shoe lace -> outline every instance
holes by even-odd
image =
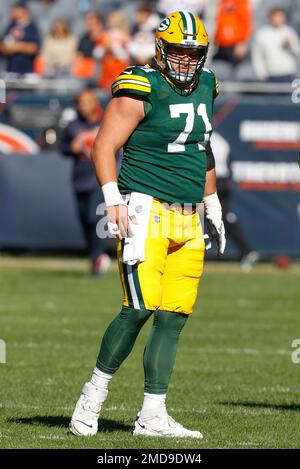
[[[87,412],[91,415],[89,416],[95,417],[95,413],[96,415],[100,410],[100,404],[98,401],[94,401],[87,397],[85,397],[82,403],[82,409],[86,415],[86,411]]]

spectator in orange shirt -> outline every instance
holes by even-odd
[[[248,43],[252,33],[252,12],[250,4],[250,0],[220,0],[219,3],[216,23],[215,38],[215,44],[217,48],[217,51],[214,57],[215,60],[222,60],[231,64],[236,65],[243,61],[248,55],[249,51]]]
[[[104,43],[104,50],[105,50],[102,62],[98,83],[99,86],[110,90],[112,84],[114,80],[130,63],[130,59],[128,51],[128,44],[130,37],[129,26],[125,14],[120,10],[115,10],[108,17],[106,27],[106,31]]]

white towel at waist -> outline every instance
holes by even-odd
[[[138,224],[136,225],[132,223],[130,225],[134,236],[124,239],[124,244],[122,262],[129,265],[133,265],[140,261],[145,261],[145,245],[148,229],[150,213],[153,197],[149,195],[137,192],[131,192],[128,207],[128,212],[129,216],[135,216]]]

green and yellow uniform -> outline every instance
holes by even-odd
[[[151,195],[169,203],[188,203],[194,204],[201,203],[204,191],[206,171],[206,159],[205,144],[209,140],[212,129],[211,121],[213,110],[213,102],[217,92],[217,84],[214,74],[205,68],[202,72],[198,84],[190,94],[182,93],[169,83],[160,72],[149,67],[129,67],[116,79],[112,87],[113,97],[126,95],[138,97],[144,100],[145,117],[132,134],[124,147],[123,161],[118,182],[120,192],[124,194],[134,191],[145,193]]]
[[[208,36],[201,20],[188,11],[178,11],[172,13],[159,24],[155,37],[155,70],[149,66],[129,67],[112,84],[113,99],[124,96],[143,100],[145,116],[125,142],[123,160],[118,180],[119,190],[124,196],[135,192],[152,196],[151,200],[147,197],[135,194],[130,196],[130,215],[136,214],[140,225],[135,239],[118,241],[118,259],[124,294],[122,310],[112,321],[104,334],[96,366],[103,373],[115,373],[131,351],[141,328],[151,316],[153,323],[143,355],[145,378],[145,397],[143,407],[135,425],[135,434],[141,434],[141,429],[147,428],[141,419],[145,418],[150,429],[146,434],[162,436],[163,432],[169,436],[187,435],[200,438],[200,432],[191,432],[173,423],[171,427],[161,412],[164,408],[164,401],[175,360],[179,336],[195,303],[199,281],[202,273],[205,247],[202,230],[196,207],[202,200],[205,192],[206,170],[212,169],[211,162],[206,163],[207,157],[205,147],[212,131],[213,102],[218,92],[215,75],[204,67],[209,45]],[[145,241],[145,245],[124,255],[127,262],[123,262],[124,245],[130,250],[138,239],[138,232],[142,235],[141,245]],[[131,266],[134,259],[142,260]],[[155,425],[151,427],[150,422],[154,419]],[[161,396],[154,400],[154,394]],[[210,172],[210,181],[214,178]],[[162,421],[162,426],[156,423]]]
[[[124,154],[118,181],[120,192],[126,194],[135,191],[154,196],[149,223],[149,231],[145,248],[145,261],[131,267],[121,263],[122,243],[118,242],[118,256],[124,295],[124,305],[136,308],[152,310],[160,309],[191,314],[197,294],[198,283],[202,273],[205,246],[201,227],[195,207],[203,198],[206,175],[206,157],[205,144],[209,140],[212,129],[211,123],[214,100],[218,92],[218,85],[213,73],[206,69],[202,71],[198,84],[191,93],[184,93],[174,87],[159,71],[148,66],[127,68],[115,81],[112,86],[113,97],[128,96],[140,98],[144,103],[145,117],[133,132],[124,146]],[[167,208],[162,202],[181,205],[189,204],[190,210],[185,211]],[[169,227],[169,232],[160,232],[158,236],[156,224]]]

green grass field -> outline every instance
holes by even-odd
[[[169,414],[187,427],[201,430],[205,440],[134,438],[131,433],[135,416],[141,405],[143,394],[142,352],[151,323],[147,324],[139,337],[132,353],[112,381],[109,397],[104,406],[98,436],[88,439],[79,439],[68,432],[69,419],[83,383],[88,379],[95,362],[101,337],[107,325],[120,308],[121,292],[117,272],[112,272],[100,279],[90,279],[82,267],[71,263],[66,268],[33,266],[4,265],[0,263],[0,338],[6,341],[7,364],[0,364],[0,448],[268,448],[300,448],[300,364],[293,364],[291,358],[293,339],[300,338],[300,274],[295,270],[285,271],[259,266],[250,274],[241,274],[237,268],[221,265],[219,269],[209,266],[203,278],[195,310],[182,335],[168,397]]]

